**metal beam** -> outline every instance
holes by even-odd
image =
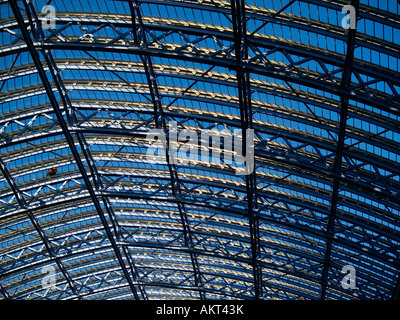
[[[215,65],[233,69],[236,65],[230,59],[215,57],[208,55],[197,55],[193,53],[180,52],[179,50],[170,50],[146,48],[144,49],[139,47],[110,44],[103,44],[99,43],[95,45],[81,42],[74,42],[56,43],[37,43],[36,48],[45,49],[96,51],[115,52],[138,55],[163,57],[173,59],[179,59],[183,61],[188,61],[197,62],[210,65]],[[297,75],[292,72],[282,70],[278,71],[269,69],[261,65],[259,66],[251,62],[244,65],[248,71],[257,74],[310,87],[348,98],[375,107],[393,114],[400,115],[400,105],[389,100],[394,96],[388,96],[382,99],[371,98],[369,94],[357,90],[349,91],[343,90],[338,86],[332,85],[330,82],[315,78]],[[27,49],[21,46],[17,48],[10,48],[10,53],[16,53]],[[310,51],[304,50],[304,55],[313,53]],[[0,51],[1,56],[3,51]]]
[[[154,116],[156,128],[161,129],[168,137],[166,118],[162,106],[161,99],[151,57],[149,56],[140,55],[144,67],[148,85],[154,107]],[[145,27],[142,21],[140,9],[140,6],[137,0],[131,0],[129,3],[131,13],[132,25],[132,29],[134,33],[134,38],[135,44],[139,47],[146,42],[146,38]],[[175,164],[170,161],[176,155],[171,155],[170,143],[168,141],[165,146],[165,151],[166,161],[169,169],[172,191],[172,196],[175,198],[182,198],[180,182]],[[184,204],[178,201],[178,207],[181,219],[184,235],[184,242],[186,247],[191,248],[193,247],[193,242],[189,222]],[[201,289],[202,285],[202,279],[196,255],[190,250],[189,252],[192,263],[196,286]],[[198,290],[200,299],[204,300],[204,296],[202,290]]]
[[[22,34],[38,72],[48,97],[56,115],[75,160],[90,196],[93,203],[97,211],[119,263],[128,282],[135,298],[139,300],[139,297],[134,286],[116,243],[102,209],[94,191],[75,144],[73,137],[70,132],[58,103],[44,69],[37,50],[29,34],[17,3],[17,1],[9,0],[9,2]],[[48,57],[49,52],[45,50],[41,50],[48,66],[52,65],[51,64]],[[26,13],[30,15],[30,9],[26,3],[24,2]],[[55,78],[54,70],[53,72],[52,77]]]
[[[132,245],[137,247],[141,246],[145,244],[135,243]],[[207,252],[205,251],[199,251],[203,254],[207,254]],[[176,250],[182,250],[185,248],[181,249],[183,248],[176,248]],[[172,249],[169,247],[165,247],[165,249]],[[117,244],[120,245],[121,245],[121,243]],[[233,240],[236,238],[231,239]],[[206,235],[206,234],[207,233],[203,234]],[[133,197],[128,197],[131,198]],[[344,241],[343,244],[345,243]],[[277,270],[279,270],[278,268]],[[290,250],[289,251],[290,253]],[[292,253],[293,255],[293,252]]]
[[[400,299],[400,272],[398,271],[399,275],[398,274],[396,284],[391,297],[391,300],[394,300],[399,301]],[[398,267],[398,270],[400,269],[400,267]]]
[[[257,75],[261,75],[278,79],[314,88],[357,101],[383,110],[400,116],[400,106],[396,103],[387,100],[379,99],[373,99],[367,94],[355,91],[351,92],[344,90],[325,81],[318,79],[297,76],[291,72],[270,70],[260,65],[259,66],[249,62],[242,65],[249,71]],[[104,51],[109,52],[116,52],[128,54],[163,57],[173,59],[179,59],[183,61],[190,61],[210,65],[215,65],[231,69],[235,68],[234,62],[228,59],[213,57],[205,55],[199,56],[192,53],[172,52],[161,49],[145,49],[116,45],[97,44],[95,45],[84,43],[44,43],[37,46],[48,49],[69,50]]]
[[[21,209],[25,209],[30,221],[34,227],[45,247],[48,254],[56,263],[59,269],[62,273],[64,277],[74,296],[81,300],[81,297],[78,291],[74,282],[58,256],[55,253],[51,243],[46,234],[41,227],[36,218],[32,212],[27,206],[22,193],[20,191],[14,180],[11,176],[7,168],[2,159],[0,159],[0,170],[7,181],[9,185],[12,190],[14,195],[18,202]]]
[[[243,147],[243,156],[247,153],[247,148],[252,148],[247,143],[247,129],[253,130],[252,115],[252,102],[249,71],[242,66],[242,62],[248,60],[247,26],[245,4],[245,0],[231,0],[231,10],[235,48],[236,69],[238,92],[242,133]],[[252,252],[252,265],[253,271],[255,299],[260,299],[263,295],[262,269],[259,263],[260,255],[260,243],[259,224],[258,219],[255,213],[257,210],[257,184],[254,164],[250,164],[251,168],[251,172],[246,174],[245,179],[246,183],[247,203],[247,216],[249,220],[250,235]],[[248,159],[245,161],[254,161],[254,159]],[[248,166],[247,162],[245,165]]]
[[[321,300],[326,299],[326,294],[329,269],[331,265],[331,255],[334,233],[336,214],[339,197],[339,193],[341,180],[340,175],[342,168],[343,152],[344,154],[346,132],[348,107],[349,103],[349,98],[341,96],[341,106],[339,132],[339,136],[337,144],[337,149],[332,170],[336,174],[333,180],[331,207],[327,225],[327,239],[325,255],[325,260],[322,272],[321,283]],[[340,87],[346,91],[350,87],[353,68],[353,64],[355,45],[355,40],[357,32],[356,29],[349,29],[348,32],[347,51],[346,58],[344,65],[344,70]],[[358,14],[359,6],[359,0],[352,0],[352,5]]]
[[[47,66],[52,75],[61,98],[64,110],[66,114],[68,123],[72,126],[76,124],[77,120],[73,105],[72,105],[61,77],[54,59],[49,52],[47,55]],[[91,174],[92,180],[93,178],[95,192],[98,192],[102,187],[102,182],[92,157],[84,136],[81,132],[77,132],[76,135],[77,139]],[[102,195],[101,197],[106,211],[110,217],[111,223],[114,229],[115,236],[118,237],[119,233],[119,229],[118,222],[111,206],[107,198]],[[136,279],[138,273],[132,257],[123,250],[132,274]],[[139,284],[138,285],[139,290],[143,299],[147,300],[147,295],[143,285]],[[38,26],[40,24],[31,2],[30,4],[31,10]],[[25,5],[27,11],[29,9]]]
[[[290,189],[294,191],[304,192],[321,200],[329,200],[328,191],[315,187],[310,186],[304,191],[301,184],[294,181],[290,181],[280,182],[279,179],[265,178],[259,177],[259,183],[272,183],[277,186],[285,187],[286,182],[291,185]],[[211,181],[207,180],[202,180],[202,175],[183,178],[186,183],[191,184],[208,186],[222,189],[227,188],[234,191],[241,192],[243,184],[239,185],[234,181],[225,180],[224,182],[220,182],[215,179]],[[363,207],[363,202],[352,200],[350,198],[342,197],[341,200],[350,208],[372,215],[389,223],[393,223],[393,217],[388,219],[384,217],[385,213],[383,210],[370,213],[370,211],[375,211],[372,205],[369,211]],[[56,183],[63,184],[70,180],[79,178],[79,172],[72,172],[67,175],[57,176],[56,181],[48,180],[43,180],[34,185],[30,184],[23,184],[25,192],[43,187],[47,184],[54,184]],[[151,175],[143,171],[142,175],[140,172],[127,171],[122,175],[128,178],[146,179],[150,177],[163,180],[168,179],[165,171],[160,171],[160,175],[155,173]],[[260,195],[274,199],[279,199],[288,203],[298,203],[294,196],[292,200],[288,193],[285,196],[268,192],[260,191]],[[392,238],[390,229],[384,228],[379,228],[374,224],[363,222],[365,228],[378,233],[387,234],[387,237]],[[122,176],[121,170],[110,168],[101,172],[102,177],[111,176],[108,180],[110,184],[114,177]],[[360,224],[362,219],[355,220],[347,216],[342,216],[341,219],[355,225]],[[327,210],[322,210],[318,207],[314,207],[311,202],[307,206],[323,213]],[[382,199],[380,203],[386,203],[386,205],[395,209],[400,209],[396,207],[391,203],[387,203]],[[347,191],[353,192],[351,187],[350,189],[347,184],[341,188]],[[3,198],[9,197],[13,193],[7,192],[3,194]],[[41,206],[45,205],[47,197],[44,195],[44,200]],[[62,190],[67,196],[68,189]],[[327,176],[324,184],[331,178]],[[47,167],[53,167],[49,163]],[[383,229],[387,229],[386,233]],[[306,177],[309,175],[302,175]],[[364,193],[359,194],[364,195]]]
[[[99,175],[83,133],[79,131],[75,133],[84,157],[89,168],[94,185],[95,191],[98,192],[102,187],[101,177]],[[68,121],[71,126],[76,125],[77,121],[76,116],[74,112],[70,113],[68,112],[69,110],[74,111],[73,107],[67,94],[62,94],[67,92],[61,79],[57,71],[57,77],[53,79],[56,84],[61,97],[64,109],[68,117]],[[109,203],[107,198],[102,195],[101,196],[104,207],[110,218],[111,223],[114,229],[115,236],[118,237],[119,233],[119,229],[118,222],[112,208]],[[138,273],[136,267],[132,258],[123,250],[125,256],[127,260],[132,275],[136,278]],[[47,66],[54,75],[57,68],[53,59],[50,55],[49,58],[51,65]],[[142,298],[146,300],[147,296],[146,292],[142,284],[138,283],[138,287]]]
[[[261,7],[251,6],[247,13],[247,17],[254,20],[269,22],[294,28],[346,41],[345,37],[341,32],[341,28],[332,24],[327,28],[327,24],[316,19],[312,19],[293,14],[289,14],[281,15],[281,10],[284,10],[296,1],[288,2],[280,11],[269,10]],[[190,1],[173,1],[141,0],[140,3],[148,3],[182,7],[200,10],[220,13],[226,16],[230,14],[230,8],[228,2],[222,1],[205,1],[201,3]],[[379,9],[375,7],[371,10],[373,6],[361,5],[359,12],[359,18],[381,23],[381,24],[390,26],[396,29],[400,29],[400,25],[395,13]],[[302,0],[301,2],[309,3],[319,7],[326,8],[340,12],[343,6],[347,4],[346,1],[336,2],[326,0]],[[368,34],[363,34],[364,38],[356,39],[356,45],[362,45],[376,51],[388,53],[384,47],[378,44]],[[117,0],[126,2],[130,0]]]
[[[288,53],[301,56],[334,66],[341,67],[341,63],[342,59],[340,54],[333,55],[326,50],[316,48],[316,47],[311,48],[297,47],[289,44],[276,38],[269,39],[255,38],[251,38],[251,44],[257,48],[269,48],[278,47]],[[354,62],[353,66],[354,70],[369,76],[391,82],[398,85],[399,81],[394,72],[390,72],[388,69],[369,63],[362,63]],[[76,23],[88,25],[98,25],[102,23],[109,24],[113,17],[102,20],[97,19],[91,20],[94,18],[84,17],[65,17],[66,21],[64,22],[62,17],[58,17],[58,23],[70,23],[71,18]],[[337,27],[337,33],[327,34],[326,36],[346,41],[346,37],[342,32],[342,28]],[[178,24],[178,26],[190,34],[201,34],[198,27],[188,27]],[[130,23],[128,19],[114,21],[112,25],[118,27],[129,27]],[[363,42],[356,43],[356,45],[365,47],[378,52],[385,47],[377,45],[372,47]],[[215,36],[222,39],[232,40],[229,30],[222,32],[217,32]],[[391,52],[393,53],[383,52],[389,55],[397,55],[399,52]],[[154,28],[154,23],[150,25],[143,24],[148,28]],[[307,21],[300,21],[301,25],[307,26]],[[180,23],[180,20],[171,20],[171,23]],[[203,33],[208,34],[209,30],[201,29]],[[312,28],[309,32],[315,32],[321,29],[314,30]],[[295,24],[288,24],[293,27],[299,26]],[[45,38],[43,42],[48,42],[49,38]],[[368,39],[368,34],[364,36]],[[208,35],[215,35],[211,33]]]
[[[90,171],[95,187],[95,192],[101,194],[101,198],[104,206],[110,218],[112,225],[114,229],[114,233],[118,239],[120,232],[120,227],[116,216],[110,203],[108,198],[103,195],[102,191],[104,187],[102,181],[101,177],[96,166],[84,136],[82,133],[78,133],[77,137],[82,151],[83,151],[86,162],[89,167]],[[128,263],[131,273],[134,277],[134,279],[138,279],[138,271],[134,261],[130,254],[123,247],[122,249],[123,253],[128,261]],[[148,296],[144,286],[139,280],[137,284],[141,295],[144,300],[148,300]]]
[[[12,300],[12,298],[9,294],[5,289],[1,283],[0,284],[0,292],[4,297],[7,300]]]

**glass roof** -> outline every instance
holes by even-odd
[[[0,299],[131,299],[144,300],[177,299],[389,300],[399,298],[400,218],[400,35],[399,2],[394,0],[317,1],[313,0],[96,0],[2,1],[0,10]]]

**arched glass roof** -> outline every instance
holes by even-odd
[[[394,0],[319,0],[81,0],[0,1],[0,299],[241,299],[328,300],[339,299],[386,300],[399,298],[400,214],[400,37],[399,2]]]

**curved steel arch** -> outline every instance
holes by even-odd
[[[398,2],[372,7],[368,1],[261,0],[203,1],[118,0],[101,3],[94,1],[55,1],[56,28],[44,28],[40,1],[1,1],[0,89],[0,168],[0,293],[4,299],[399,299],[400,185],[400,149],[399,44],[395,41],[400,31]],[[170,163],[168,147],[164,163],[155,163],[147,159],[148,133],[157,128],[167,134],[172,121],[182,130],[192,130],[200,135],[203,130],[254,130],[254,170],[250,175],[238,176],[230,165],[223,162]],[[357,30],[345,30],[341,25],[344,5],[353,5],[357,13]],[[356,271],[356,289],[342,287],[343,267],[350,264]],[[49,267],[54,269],[55,285],[49,286],[42,282]],[[47,172],[57,166],[58,173],[48,177]]]

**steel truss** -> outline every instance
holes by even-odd
[[[231,0],[127,1],[106,1],[100,13],[89,1],[84,9],[67,1],[56,2],[56,29],[45,29],[39,1],[1,1],[0,100],[2,107],[0,119],[0,299],[399,299],[400,217],[400,96],[399,64],[400,46],[394,39],[400,31],[398,14],[367,5],[368,1],[272,1],[272,8],[262,1]],[[220,162],[172,163],[169,125],[176,121],[178,130],[241,130],[243,138],[247,129],[254,129],[254,172],[241,176],[221,157]],[[159,128],[167,137],[164,163],[153,163],[146,158],[149,131]],[[351,4],[357,11],[357,29],[344,30],[340,23],[342,6]],[[356,268],[356,290],[342,287],[342,268],[348,264]],[[54,267],[56,286],[44,287],[42,280],[48,267]],[[386,37],[367,30],[384,24]],[[53,166],[58,168],[57,175],[45,175]]]

